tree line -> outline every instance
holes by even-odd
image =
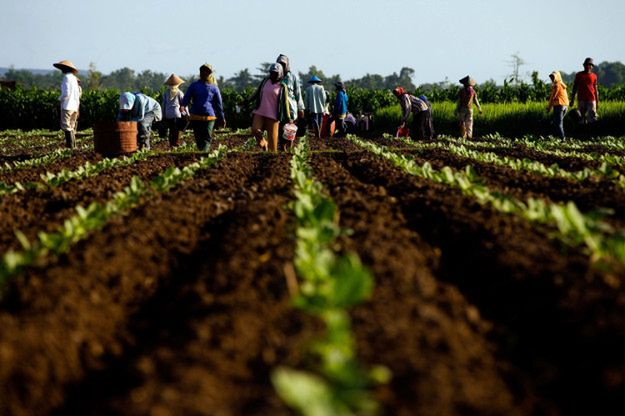
[[[409,91],[424,90],[448,89],[457,83],[446,81],[437,83],[423,84],[417,87],[413,81],[415,70],[409,67],[402,67],[399,71],[385,76],[378,74],[367,74],[359,78],[344,80],[339,74],[327,75],[319,68],[313,65],[309,67],[307,71],[297,73],[304,86],[312,75],[316,75],[322,79],[324,87],[331,89],[335,82],[340,80],[345,82],[349,87],[378,90],[383,89],[391,89],[400,84]],[[90,64],[88,70],[79,73],[84,89],[95,90],[107,89],[130,90],[147,90],[158,91],[163,87],[163,83],[169,74],[147,70],[138,72],[130,68],[126,67],[104,74],[96,69],[94,64]],[[10,68],[4,75],[4,79],[14,81],[21,87],[46,89],[59,88],[62,76],[59,70],[43,74],[36,74],[27,70]],[[257,86],[266,74],[271,63],[262,63],[252,72],[247,68],[240,70],[231,77],[227,78],[221,76],[217,78],[220,87],[232,88],[238,91]],[[625,65],[620,62],[602,62],[594,68],[598,76],[600,85],[606,88],[611,88],[625,83]],[[503,86],[499,86],[492,80],[481,82],[479,86],[496,87],[504,87],[508,85],[518,86],[523,84],[530,85],[535,84],[539,73],[533,72],[531,84],[521,80],[510,78],[505,80]],[[563,80],[572,84],[576,71],[568,73],[562,72]],[[185,79],[190,82],[197,75],[187,75]]]

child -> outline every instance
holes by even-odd
[[[163,127],[165,134],[169,129],[169,143],[172,148],[180,145],[180,132],[185,129],[186,120],[184,117],[187,112],[182,112],[180,108],[182,99],[184,95],[179,88],[180,85],[185,82],[184,80],[174,74],[171,74],[164,84],[168,85],[168,89],[163,93],[162,106],[164,114]]]
[[[473,137],[473,102],[476,105],[481,115],[482,111],[481,106],[478,100],[477,94],[473,87],[476,84],[474,79],[467,76],[458,81],[464,86],[460,91],[457,105],[456,112],[460,122],[461,138],[471,140]]]
[[[554,125],[555,131],[558,137],[565,140],[565,135],[563,121],[569,102],[566,85],[562,81],[561,75],[559,71],[553,71],[549,76],[552,82],[552,87],[547,109],[548,114],[553,107],[552,124]]]

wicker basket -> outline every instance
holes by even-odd
[[[94,125],[94,146],[96,152],[106,156],[113,156],[131,153],[137,151],[137,122],[118,121],[114,122],[99,122]]]

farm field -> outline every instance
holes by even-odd
[[[348,415],[513,415],[624,414],[625,405],[625,139],[609,137],[561,142],[552,138],[487,136],[468,142],[447,135],[430,142],[414,142],[385,135],[324,140],[303,138],[293,153],[259,153],[243,131],[219,133],[209,153],[196,152],[189,134],[186,145],[171,151],[166,141],[155,140],[152,151],[109,160],[94,153],[90,130],[78,136],[78,151],[61,149],[62,137],[54,132],[0,132],[0,414],[259,415],[325,414]]]

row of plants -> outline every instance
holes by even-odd
[[[492,102],[484,99],[484,114],[476,116],[475,128],[478,134],[483,134],[499,132],[506,135],[541,134],[550,132],[549,120],[546,111],[546,102],[532,100],[496,100]],[[22,89],[12,90],[0,90],[0,125],[7,129],[55,129],[59,124],[59,111],[58,98],[60,93],[56,90]],[[354,114],[369,113],[375,114],[374,122],[377,129],[394,129],[399,121],[399,108],[397,100],[390,90],[373,90],[358,88],[348,88],[349,102],[349,111]],[[79,129],[90,128],[96,121],[116,119],[120,90],[110,89],[108,90],[86,90],[81,99]],[[221,89],[226,119],[231,127],[248,127],[251,123],[251,115],[254,103],[249,100],[256,88],[249,87],[243,90],[228,88]],[[416,90],[416,94],[426,93],[433,106],[435,127],[440,133],[455,134],[459,131],[454,113],[457,89],[450,89],[455,93],[439,95],[423,90]],[[620,122],[625,111],[625,94],[616,101],[606,101],[601,103],[599,110],[600,120],[592,131],[594,135],[619,135],[625,133],[625,129]],[[566,131],[574,134],[583,133],[567,118],[565,127]],[[159,101],[162,97],[162,91],[147,91],[142,91]],[[335,92],[330,91],[330,103],[333,103]]]
[[[514,170],[525,171],[547,177],[557,177],[581,182],[589,180],[596,181],[601,181],[603,180],[616,182],[620,187],[625,188],[625,176],[608,164],[604,162],[598,169],[585,167],[583,170],[572,172],[562,169],[555,163],[549,166],[537,161],[526,158],[522,159],[499,155],[491,152],[478,151],[470,149],[462,143],[422,142],[416,142],[404,137],[398,139],[418,150],[441,149],[470,160],[492,164],[509,168]],[[384,137],[388,139],[396,139],[392,136],[385,133]]]
[[[524,103],[487,103],[482,105],[482,114],[474,108],[474,137],[498,133],[506,136],[519,137],[527,135],[550,135],[554,131],[550,117],[546,110],[546,102],[528,102]],[[625,117],[625,102],[602,102],[598,111],[600,119],[590,127],[576,124],[571,117],[565,117],[564,126],[567,136],[577,137],[602,136],[625,136],[625,125],[622,121]],[[434,129],[438,134],[458,135],[460,131],[455,102],[447,101],[432,101],[432,114]],[[375,129],[395,132],[400,122],[401,116],[400,107],[396,99],[393,105],[377,109],[374,115]]]
[[[25,268],[35,264],[50,255],[57,255],[68,252],[73,245],[86,237],[92,232],[105,226],[109,219],[117,215],[123,215],[140,204],[142,199],[171,190],[175,186],[193,177],[198,171],[211,167],[228,153],[228,148],[222,146],[198,161],[182,168],[170,167],[154,178],[147,184],[137,177],[132,178],[129,185],[104,204],[93,202],[86,208],[77,205],[75,215],[69,218],[54,232],[40,232],[36,241],[30,242],[20,231],[15,232],[24,250],[18,252],[11,250],[4,254],[0,263],[0,286],[9,278],[19,273]]]
[[[121,158],[105,158],[95,164],[88,161],[74,170],[64,169],[55,173],[47,172],[41,175],[41,181],[37,182],[28,182],[23,184],[19,182],[8,184],[0,182],[0,196],[34,189],[44,189],[47,187],[55,187],[72,180],[82,180],[97,175],[103,171],[116,167],[128,166],[138,161],[145,160],[150,156],[150,152],[146,151],[139,151],[130,156],[126,156]]]
[[[357,361],[348,308],[365,301],[372,293],[373,279],[369,271],[363,266],[355,253],[337,256],[332,248],[337,237],[346,232],[339,227],[337,208],[333,201],[322,192],[322,185],[314,179],[308,162],[310,153],[305,136],[295,149],[291,162],[291,175],[294,185],[295,200],[291,205],[297,220],[295,260],[296,271],[301,280],[294,295],[293,302],[295,307],[321,319],[326,327],[326,335],[311,345],[311,351],[317,358],[318,366],[309,372],[280,366],[272,372],[272,381],[280,397],[291,407],[306,416],[329,416],[372,415],[379,414],[379,406],[369,391],[374,384],[388,381],[390,377],[389,369],[377,367],[367,371]]]
[[[529,140],[517,140],[501,139],[501,141],[485,142],[472,142],[457,138],[445,136],[439,136],[441,140],[451,143],[460,144],[477,149],[484,150],[484,149],[507,148],[511,149],[521,144],[528,148],[542,153],[546,155],[559,157],[574,158],[580,159],[586,161],[599,162],[606,165],[611,168],[625,166],[625,156],[615,155],[617,154],[590,153],[574,149],[566,150],[566,146],[559,147],[546,145],[539,141]]]
[[[0,173],[10,172],[16,170],[25,169],[50,164],[60,160],[68,158],[74,155],[77,150],[84,150],[89,148],[92,146],[89,142],[81,145],[76,149],[60,148],[53,151],[40,157],[37,157],[20,161],[9,162],[5,162],[3,166],[0,166]]]
[[[512,196],[493,191],[483,184],[470,165],[462,171],[455,170],[448,166],[439,170],[433,169],[428,162],[420,165],[410,158],[387,150],[373,143],[364,141],[349,134],[348,139],[359,146],[391,162],[409,174],[461,190],[464,194],[473,198],[481,204],[490,206],[500,212],[518,215],[530,221],[546,225],[557,230],[552,235],[564,244],[574,247],[583,247],[589,254],[593,262],[625,271],[625,235],[622,231],[618,232],[594,215],[581,213],[575,204],[571,202],[565,204],[549,202],[532,198],[522,201]]]
[[[550,136],[537,136],[525,135],[519,138],[511,137],[505,137],[500,134],[488,134],[480,137],[478,142],[490,142],[516,144],[523,144],[529,147],[534,145],[538,145],[545,149],[554,149],[577,150],[583,151],[591,147],[591,151],[596,151],[596,146],[604,147],[607,150],[625,151],[625,138],[612,136],[598,136],[585,138],[582,140],[574,138],[568,138],[564,141],[558,137]]]

